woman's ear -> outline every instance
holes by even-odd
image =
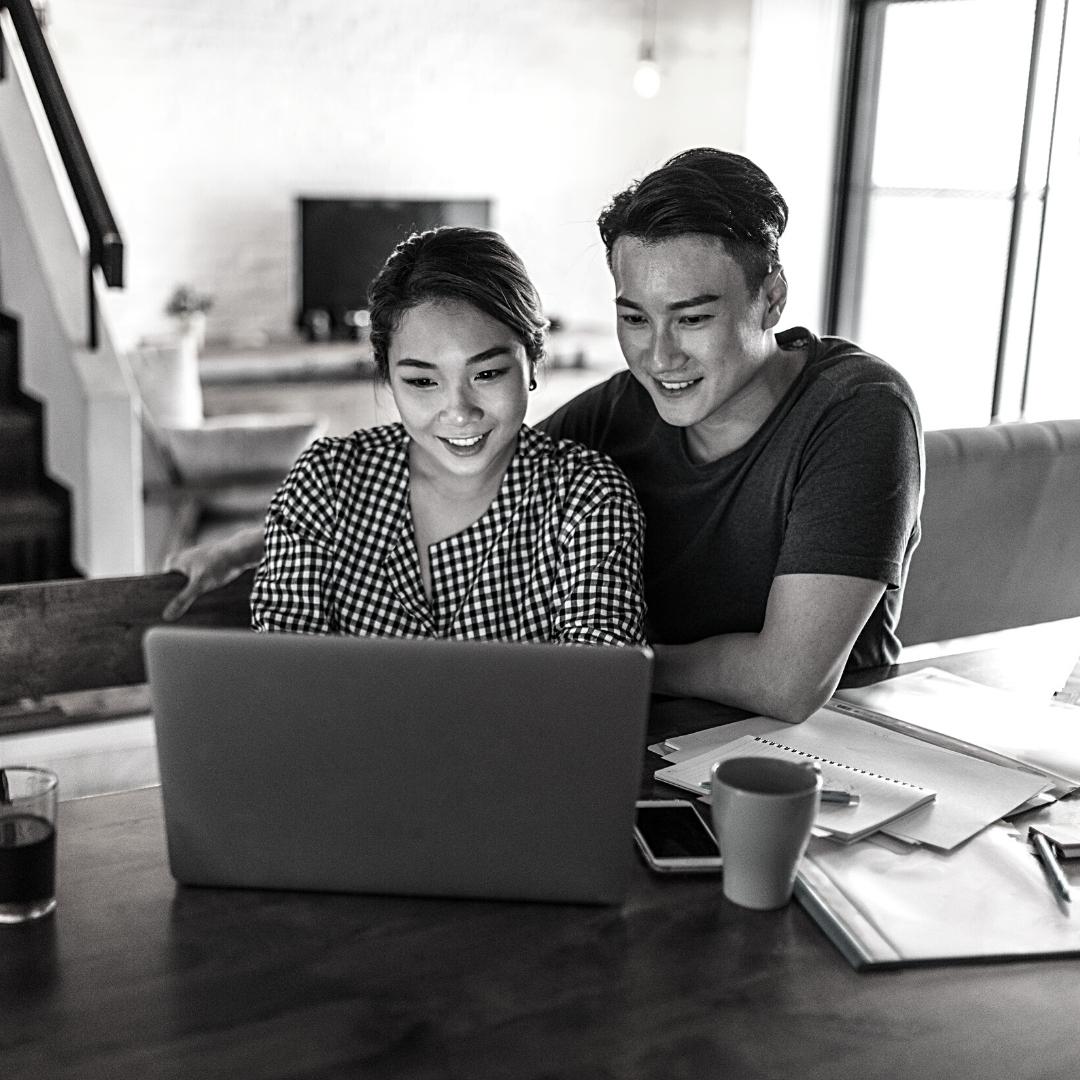
[[[762,322],[762,330],[769,330],[777,325],[786,305],[787,295],[787,286],[786,275],[782,266],[778,264],[766,277],[763,284],[766,304]]]

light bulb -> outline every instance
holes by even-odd
[[[660,89],[661,79],[660,69],[656,62],[648,55],[643,55],[639,60],[633,76],[632,85],[636,93],[643,99],[651,99],[657,96]]]

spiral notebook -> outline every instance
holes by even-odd
[[[814,827],[845,844],[861,839],[934,799],[936,792],[904,779],[886,776],[854,764],[837,761],[786,744],[778,739],[759,735],[747,735],[725,745],[656,771],[654,775],[657,780],[702,795],[708,795],[712,766],[718,761],[737,756],[755,756],[818,764],[826,788],[842,790],[859,796],[859,801],[851,805],[821,803]]]

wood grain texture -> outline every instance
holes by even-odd
[[[660,878],[638,867],[628,901],[619,908],[175,887],[168,873],[158,791],[146,791],[67,802],[61,806],[57,916],[30,927],[0,928],[0,1058],[6,1079],[143,1078],[397,1077],[465,1080],[776,1078],[1048,1079],[1075,1075],[1080,984],[1075,962],[1063,961],[855,973],[797,906],[761,914],[725,902],[717,878]]]
[[[138,684],[145,681],[141,639],[148,628],[162,622],[161,613],[167,602],[179,591],[185,579],[174,573],[103,579],[76,579],[0,587],[0,706],[25,698],[35,699],[50,694]],[[203,595],[180,621],[185,624],[230,627],[250,626],[248,600],[254,571],[247,572],[225,587]]]

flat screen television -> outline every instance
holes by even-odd
[[[410,232],[440,225],[463,225],[490,227],[492,200],[328,198],[301,197],[298,201],[300,261],[298,327],[312,340],[348,339],[356,335],[366,316],[368,286],[394,246]]]

